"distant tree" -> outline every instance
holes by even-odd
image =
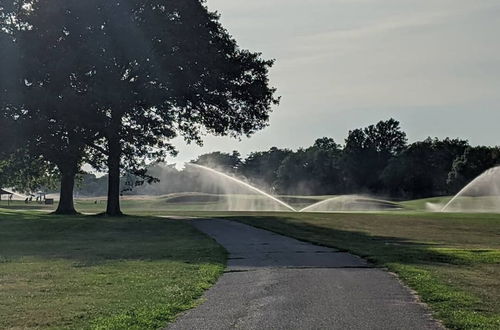
[[[275,189],[282,194],[310,194],[314,188],[312,183],[310,181],[310,177],[308,169],[308,158],[305,150],[301,148],[287,156],[282,162],[278,169],[276,182],[275,183]]]
[[[341,167],[341,148],[333,139],[327,138],[322,138],[315,141],[314,145],[306,149],[300,149],[296,152],[292,153],[285,158],[278,170],[277,177],[277,188],[281,193],[298,194],[332,194],[343,191],[343,184]]]
[[[230,173],[235,173],[238,168],[242,163],[240,153],[237,151],[233,151],[232,153],[214,152],[201,155],[195,160],[191,162],[197,164],[202,165],[219,170]]]
[[[433,196],[454,193],[485,170],[500,163],[500,149],[496,147],[469,147],[466,141],[449,139],[440,140],[429,138],[410,145],[398,155],[392,158],[380,177],[385,192],[399,198],[413,198]],[[350,187],[346,187],[342,168],[345,164],[342,160],[342,149],[331,139],[323,138],[317,140],[313,146],[295,152],[273,148],[268,151],[252,153],[243,163],[237,166],[236,174],[251,173],[252,182],[266,187],[265,182],[255,180],[260,176],[268,178],[270,183],[274,177],[271,169],[279,165],[274,183],[266,186],[273,187],[275,193],[306,194],[341,194],[353,192]],[[191,192],[224,193],[216,185],[207,185],[203,175],[186,169],[178,171],[173,165],[155,163],[147,166],[148,174],[160,179],[160,183],[146,184],[136,187],[129,193],[155,195],[183,192]],[[106,177],[96,178],[92,175],[84,175],[82,183],[77,186],[78,193],[95,196],[104,194],[107,186]],[[218,152],[201,156],[203,163],[211,167],[222,167],[215,164],[226,164],[224,171],[229,172],[234,170],[239,158],[234,158],[232,154]],[[122,176],[120,180],[125,187],[128,176]]]
[[[97,196],[105,196],[107,192],[107,182],[108,180],[106,175],[98,177],[92,173],[80,173],[76,178],[75,193],[80,196],[90,197]]]
[[[149,184],[147,183],[136,188],[136,192],[140,194],[151,195],[160,195],[181,192],[190,192],[194,191],[193,187],[194,180],[186,173],[185,169],[181,171],[176,168],[175,164],[157,163],[147,166],[147,174],[160,180],[154,183]]]
[[[275,190],[275,184],[278,174],[278,170],[284,159],[292,153],[292,151],[288,149],[280,149],[272,146],[268,151],[256,152],[252,152],[243,162],[238,168],[238,173],[242,175],[255,184]]]
[[[479,146],[477,147],[470,147],[466,148],[464,153],[456,158],[452,164],[452,168],[448,175],[447,183],[453,191],[458,191],[474,179],[485,171],[495,166],[500,165],[500,147],[493,147]]]
[[[431,139],[426,141],[413,143],[398,157],[391,160],[381,175],[382,181],[390,194],[402,197],[420,197],[431,196],[435,186],[434,182],[435,178],[433,171],[435,165],[430,162],[433,152],[432,143]]]
[[[434,186],[434,190],[433,194],[438,195],[454,194],[455,189],[449,185],[448,180],[449,173],[452,169],[453,163],[458,156],[462,155],[469,146],[468,140],[454,139],[447,138],[441,141],[436,139],[433,144],[434,151],[430,160],[431,164],[433,164]]]
[[[380,180],[380,176],[388,164],[391,159],[395,157],[405,149],[407,140],[406,135],[401,129],[398,121],[392,119],[385,121],[380,121],[375,125],[371,125],[363,129],[358,129],[350,131],[345,143],[343,162],[343,168],[346,174],[347,180],[351,190],[356,191],[367,189],[375,192],[383,190],[382,182]]]
[[[8,188],[12,188],[16,191],[27,194],[42,190],[52,189],[58,184],[58,174],[52,165],[40,157],[36,158],[32,157],[30,153],[26,153],[21,148],[17,151],[8,155],[8,157],[0,158],[0,187]]]
[[[459,156],[462,155],[468,146],[468,142],[463,140],[447,138],[443,140],[429,138],[423,141],[413,143],[402,153],[397,158],[393,158],[382,174],[382,180],[387,188],[393,195],[404,196],[410,198],[425,197],[450,194],[454,191],[448,184],[448,174],[451,170],[455,159]]]

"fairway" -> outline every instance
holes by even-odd
[[[257,209],[272,211],[290,211],[285,207],[276,207],[276,202],[270,201],[267,197],[256,194],[234,194],[230,196],[221,194],[189,193],[176,193],[158,196],[140,195],[122,197],[121,206],[126,213],[133,214],[162,215],[169,212],[223,212],[230,211],[232,201],[236,200],[243,201],[240,205],[244,210]],[[285,195],[276,197],[287,203],[296,210],[300,210],[321,202],[325,202],[336,197],[343,197],[332,195],[308,196],[295,196]],[[439,204],[444,204],[452,197],[440,197],[436,198],[397,202],[390,202],[394,207],[383,210],[425,211],[428,203]],[[104,212],[106,207],[106,199],[102,197],[75,199],[75,206],[80,212],[89,213],[97,213]],[[57,205],[45,205],[33,202],[27,204],[19,200],[9,202],[0,200],[0,207],[13,210],[39,210],[54,211]],[[339,205],[328,205],[334,207]]]
[[[446,198],[400,202],[403,210],[354,213],[232,212],[205,210],[218,204],[219,200],[194,199],[177,196],[174,203],[166,197],[130,199],[123,200],[124,211],[135,216],[123,218],[84,216],[69,219],[49,216],[25,210],[4,210],[0,215],[2,268],[0,272],[2,289],[1,313],[10,316],[1,320],[1,327],[56,327],[157,328],[165,324],[181,311],[194,306],[201,293],[213,283],[222,271],[225,258],[224,250],[181,220],[167,220],[151,216],[188,216],[229,219],[276,232],[302,240],[351,252],[395,273],[429,305],[435,317],[450,329],[496,329],[500,327],[500,214],[427,213],[420,211],[428,201],[442,203]],[[90,200],[77,200],[78,210],[88,213],[101,212],[104,204]],[[303,205],[307,201],[302,197],[288,196],[293,205]],[[325,200],[330,196],[309,197],[312,201]]]
[[[225,261],[225,252],[218,245],[185,222],[149,217],[136,217],[114,218],[87,216],[69,217],[50,216],[32,212],[11,212],[0,209],[0,329],[155,329],[164,327],[177,314],[196,305],[201,293],[214,283],[223,270]]]

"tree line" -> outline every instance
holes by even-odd
[[[240,178],[274,194],[309,195],[331,195],[361,193],[407,199],[454,194],[469,182],[486,170],[500,164],[500,147],[472,146],[465,140],[445,138],[446,139],[429,138],[409,144],[405,133],[401,129],[398,121],[391,119],[366,127],[350,131],[342,146],[326,136],[316,140],[312,146],[296,150],[284,149],[273,147],[266,151],[251,152],[247,157],[242,157],[238,151],[227,153],[217,151],[202,155],[191,162],[210,167]],[[159,179],[158,183],[146,184],[139,178],[130,175],[122,177],[122,186],[126,194],[136,194],[159,195],[180,192],[217,192],[216,184],[208,189],[204,186],[203,176],[189,168],[177,170],[174,165],[158,164],[151,164],[148,168],[147,174]],[[106,187],[106,178],[97,178],[93,175],[86,175],[77,189],[83,195],[100,196]]]
[[[219,168],[247,178],[251,182],[266,187],[277,194],[312,194],[316,195],[361,193],[374,194],[399,198],[415,198],[455,194],[465,185],[486,170],[500,164],[500,147],[472,146],[466,140],[445,138],[446,139],[430,138],[408,144],[406,134],[400,127],[400,123],[392,118],[367,127],[350,131],[342,146],[329,137],[317,139],[312,146],[295,150],[274,148],[261,152],[253,152],[243,160],[236,151],[231,154],[217,152],[200,156],[195,162]]]
[[[262,58],[261,54],[240,48],[234,39],[220,23],[218,14],[208,10],[203,0],[120,0],[68,0],[34,1],[13,0],[1,2],[0,14],[0,186],[13,186],[29,192],[43,185],[59,184],[60,200],[56,213],[75,214],[73,198],[75,180],[84,164],[89,164],[96,170],[107,173],[107,215],[121,215],[119,199],[121,179],[126,172],[152,182],[156,179],[146,174],[146,163],[160,161],[167,155],[176,153],[175,147],[168,141],[180,135],[187,141],[201,144],[203,134],[226,135],[250,135],[267,125],[272,106],[278,103],[274,88],[269,85],[268,72],[274,62]]]

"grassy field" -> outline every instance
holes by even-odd
[[[179,312],[193,307],[204,290],[214,283],[223,270],[225,261],[225,251],[213,241],[200,233],[183,221],[146,217],[109,218],[90,216],[83,216],[68,218],[47,215],[31,211],[14,212],[0,209],[0,329],[59,329],[155,329],[163,327]]]
[[[159,196],[127,196],[122,198],[121,202],[122,208],[125,212],[133,214],[161,214],[172,211],[187,211],[185,212],[197,211],[218,212],[228,210],[244,210],[259,209],[273,211],[289,211],[288,208],[273,201],[266,197],[260,195],[250,194],[230,195],[231,197],[222,195],[198,193],[176,193],[172,194]],[[279,196],[279,198],[297,210],[310,206],[318,202],[324,201],[336,196],[325,195],[323,196]],[[84,198],[86,199],[75,199],[75,206],[80,212],[91,213],[105,212],[106,202],[105,198]],[[40,209],[48,211],[55,209],[55,205],[45,205],[34,202],[27,204],[22,201],[14,201],[7,205],[7,201],[0,201],[0,207],[14,210],[27,210]],[[394,207],[402,209],[414,210],[416,206],[425,208],[426,204],[424,202],[414,205],[406,205],[403,203],[386,202]],[[341,200],[336,202],[333,201],[323,206],[323,208],[343,206],[345,201]],[[369,206],[365,201],[359,201],[356,209],[362,209]],[[381,201],[376,200],[379,205]]]
[[[182,197],[163,197],[122,201],[125,212],[136,216],[121,220],[92,217],[70,220],[48,217],[30,219],[30,213],[11,211],[0,216],[0,252],[6,245],[14,247],[19,238],[8,233],[18,226],[29,228],[23,241],[40,241],[46,246],[35,251],[49,250],[55,255],[50,258],[42,257],[25,243],[17,243],[20,247],[10,249],[9,266],[14,268],[14,277],[26,276],[19,266],[27,267],[32,264],[23,260],[39,259],[37,267],[53,263],[57,273],[57,262],[63,262],[66,268],[76,272],[76,278],[89,287],[85,279],[100,271],[101,264],[80,267],[80,258],[58,257],[58,253],[82,253],[77,250],[66,252],[73,246],[87,245],[87,241],[72,238],[59,248],[54,248],[45,236],[56,228],[50,235],[66,238],[65,229],[78,239],[87,229],[79,223],[92,223],[96,258],[101,258],[100,253],[110,249],[99,245],[118,244],[101,237],[121,237],[121,231],[115,232],[114,226],[119,226],[130,235],[134,235],[135,244],[142,247],[145,241],[160,245],[141,230],[136,231],[140,218],[152,226],[170,226],[165,232],[170,257],[160,260],[155,257],[149,263],[163,262],[158,271],[166,265],[186,272],[194,267],[198,272],[184,288],[177,277],[166,276],[151,286],[165,286],[167,292],[170,285],[177,288],[177,294],[185,299],[179,306],[175,296],[165,296],[149,305],[141,302],[139,297],[149,297],[144,288],[131,295],[121,293],[128,278],[123,279],[121,288],[117,285],[116,292],[129,298],[110,298],[100,306],[107,306],[108,301],[121,301],[116,306],[96,307],[88,302],[105,300],[89,298],[116,287],[107,284],[83,296],[83,303],[76,297],[71,308],[65,305],[66,312],[51,316],[51,307],[40,311],[32,305],[33,313],[50,316],[56,326],[65,326],[77,321],[90,327],[125,322],[140,324],[144,314],[155,326],[170,319],[175,313],[192,305],[195,298],[215,279],[222,269],[223,253],[210,241],[189,229],[188,225],[180,221],[155,220],[151,215],[174,215],[208,217],[220,217],[242,222],[308,241],[341,249],[362,256],[377,265],[397,273],[401,280],[417,292],[423,301],[429,304],[435,316],[451,329],[500,329],[500,214],[423,213],[428,203],[443,204],[449,201],[447,197],[401,202],[402,210],[381,212],[343,213],[239,212],[206,211],[220,206],[220,200],[199,200]],[[116,255],[107,259],[103,264],[113,270],[118,259],[124,273],[129,271],[129,262],[143,263],[157,250],[152,247],[136,258],[118,257],[125,251],[112,249]],[[89,200],[77,200],[77,208],[82,212],[96,213],[104,210],[105,202]],[[20,283],[16,290],[26,290],[22,297],[29,296],[47,275],[36,275],[39,277]],[[0,308],[16,311],[9,322],[32,322],[34,315],[23,316],[25,311],[0,302]],[[53,280],[53,292],[59,292],[58,299],[68,299],[69,290],[56,288],[70,280],[61,273],[61,280]],[[178,263],[177,239],[183,241],[182,245],[191,246]],[[307,198],[288,196],[293,206],[305,205]],[[150,267],[134,271],[135,276],[147,278]],[[165,311],[165,307],[150,308],[149,306],[170,306],[171,302],[176,307]],[[326,199],[330,196],[315,196],[310,202]],[[16,300],[26,299],[26,310],[30,310],[28,298],[9,298]],[[99,228],[101,221],[106,221],[102,233]],[[204,244],[192,246],[193,239]],[[35,236],[28,234],[35,229],[39,231]],[[4,243],[4,237],[11,238],[9,243]],[[16,250],[25,251],[16,257]],[[161,315],[158,323],[154,315]],[[211,271],[202,271],[202,265]],[[186,297],[182,290],[189,290]],[[5,278],[2,268],[1,278]],[[166,284],[164,278],[171,280]]]

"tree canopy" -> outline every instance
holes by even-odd
[[[346,150],[346,145],[338,145],[332,138],[324,137],[317,140],[309,147],[292,150],[273,147],[266,151],[251,152],[248,156],[242,157],[237,151],[229,152],[213,152],[200,156],[192,162],[211,167],[240,178],[274,194],[318,195],[327,194],[340,195],[344,194],[361,193],[398,198],[418,198],[454,194],[480,174],[490,168],[500,165],[500,147],[472,146],[465,140],[428,138],[422,141],[416,141],[392,152],[388,162],[383,169],[366,167],[364,172],[358,172],[346,167],[349,163],[345,161],[346,153],[353,150]],[[203,185],[203,178],[197,178],[202,174],[185,169],[177,169],[172,165],[156,163],[147,167],[147,173],[154,177],[160,178],[160,182],[137,186],[127,194],[137,194],[160,195],[181,192],[194,192],[217,193],[217,183],[209,187]],[[78,189],[83,195],[100,196],[105,189],[105,178],[87,177]],[[364,182],[359,178],[354,177],[358,174],[375,178],[371,182],[377,182],[376,186],[360,186],[354,189],[351,182]],[[363,166],[362,162],[371,161],[373,156],[371,150],[367,149],[367,154],[358,153],[360,163],[356,163],[352,166]],[[122,176],[121,181],[125,182],[129,176]],[[360,128],[355,132],[363,132],[365,128]]]
[[[269,85],[268,72],[274,61],[262,59],[261,54],[239,48],[236,42],[220,23],[218,14],[208,11],[202,0],[147,1],[143,0],[109,1],[97,0],[82,1],[64,0],[24,2],[15,0],[2,8],[3,21],[2,27],[15,41],[20,69],[14,73],[21,96],[12,106],[1,105],[4,115],[20,122],[31,135],[26,141],[29,152],[38,153],[48,161],[56,165],[61,173],[61,195],[60,212],[73,213],[72,194],[75,176],[84,160],[99,169],[107,168],[109,173],[107,214],[119,214],[120,175],[123,169],[139,174],[148,159],[159,160],[176,149],[168,141],[181,134],[188,142],[202,143],[203,134],[240,136],[249,135],[266,126],[272,106],[278,103],[274,89]]]

